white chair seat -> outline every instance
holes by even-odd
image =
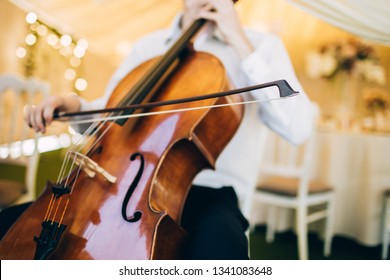
[[[280,176],[267,176],[263,181],[258,184],[257,189],[259,191],[267,192],[286,196],[295,197],[298,195],[299,187],[299,178],[291,178]],[[334,190],[330,187],[320,182],[314,181],[309,182],[308,193],[310,194],[314,194],[331,192]]]

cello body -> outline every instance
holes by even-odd
[[[52,190],[50,183],[38,198],[22,215],[0,242],[0,259],[180,259],[186,234],[180,226],[181,215],[186,198],[194,178],[204,168],[214,168],[217,158],[232,137],[239,126],[244,112],[243,106],[225,106],[217,108],[208,108],[147,116],[128,120],[122,125],[115,123],[87,156],[116,178],[115,183],[108,182],[103,176],[98,175],[92,178],[82,171],[73,176],[74,184],[67,207],[61,223],[64,227],[55,249],[37,253],[37,245],[34,241],[40,234],[47,205],[51,203]],[[223,66],[217,58],[206,53],[188,51],[180,60],[159,85],[151,97],[153,101],[168,100],[226,90],[230,85]],[[107,107],[116,106],[145,74],[158,63],[159,57],[142,64],[129,73],[118,85],[112,94]],[[240,97],[230,96],[211,100],[197,101],[190,105],[194,107],[208,106],[239,101]],[[183,108],[188,105],[177,104],[164,107],[149,109],[154,112]],[[62,203],[57,211],[61,212]]]

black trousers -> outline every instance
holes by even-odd
[[[248,223],[239,210],[237,197],[232,187],[224,187],[219,189],[215,189],[199,186],[193,186],[188,196],[182,216],[182,227],[188,232],[189,236],[188,241],[184,249],[184,258],[195,260],[209,260],[216,259],[220,260],[235,259],[248,259],[248,243],[245,232],[248,227]],[[16,206],[10,207],[0,212],[0,240],[11,226],[30,204],[23,204]]]
[[[13,206],[3,209],[0,213],[0,240],[1,240],[8,230],[24,211],[29,207],[31,203],[24,203],[26,204],[21,204],[19,205]]]
[[[235,192],[232,187],[223,187],[219,189],[197,186],[193,186],[190,191],[184,209],[182,219],[182,226],[189,234],[189,239],[185,251],[184,259],[203,260],[207,259],[221,260],[236,259],[244,260],[249,259],[248,254],[248,241],[246,237],[245,232],[249,225],[247,221],[242,214],[238,206],[238,200]]]

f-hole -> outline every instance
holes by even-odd
[[[127,214],[127,207],[130,199],[141,178],[144,168],[144,158],[142,154],[137,152],[132,155],[131,154],[130,161],[134,161],[138,156],[140,159],[140,166],[136,176],[130,186],[125,196],[122,206],[122,217],[128,222],[134,223],[135,222],[139,221],[142,215],[143,214],[139,211],[135,211],[133,215],[130,218]]]

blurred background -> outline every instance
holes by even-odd
[[[310,98],[319,105],[320,113],[317,128],[315,157],[311,171],[312,177],[324,181],[337,189],[336,204],[335,234],[348,237],[360,244],[371,248],[382,244],[382,221],[383,191],[390,187],[390,45],[389,34],[381,34],[387,41],[359,34],[359,29],[342,28],[313,9],[305,9],[304,1],[268,0],[243,0],[237,3],[237,10],[244,25],[256,30],[275,33],[281,37],[287,49],[298,77]],[[50,86],[50,94],[55,95],[74,93],[90,100],[102,95],[112,73],[129,51],[137,38],[152,31],[170,26],[172,20],[182,6],[182,0],[118,0],[114,1],[102,0],[0,0],[0,75],[11,75],[42,80]],[[45,136],[47,141],[40,144],[37,152],[41,154],[34,196],[40,192],[47,179],[56,172],[65,148],[73,141],[74,134],[66,124],[55,123]],[[356,1],[374,8],[367,11],[367,18],[372,17],[371,11],[387,11],[379,6],[387,1],[378,1],[371,5],[371,1]],[[5,137],[1,141],[0,156],[7,159],[10,155]],[[264,217],[260,214],[252,219],[256,225],[264,223]],[[390,30],[389,21],[382,21],[379,30]],[[383,14],[378,14],[376,25],[367,24],[374,31]],[[5,111],[13,111],[17,108],[8,106]],[[7,124],[7,113],[1,117]],[[281,232],[291,227],[280,226]],[[2,167],[2,173],[9,173],[8,169]],[[20,118],[20,127],[25,125]],[[355,16],[358,11],[350,11]]]

